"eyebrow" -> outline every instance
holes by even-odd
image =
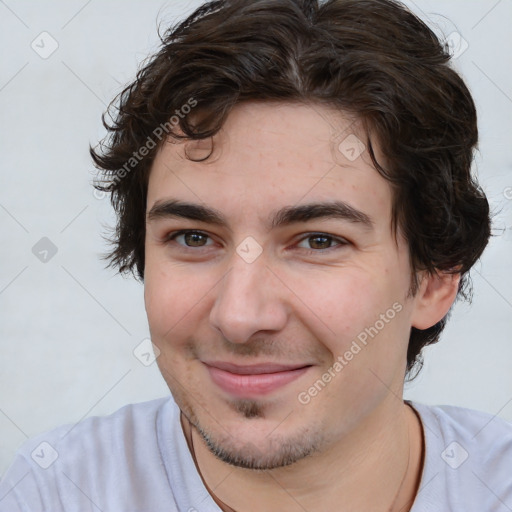
[[[361,225],[369,230],[373,228],[373,220],[365,213],[342,201],[330,201],[328,202],[319,202],[296,206],[286,206],[273,213],[270,218],[267,227],[271,229],[301,222],[306,222],[317,219],[333,219],[344,220]],[[213,208],[202,205],[174,199],[156,201],[146,216],[149,221],[165,218],[182,218],[201,222],[229,229],[229,223],[221,212]]]

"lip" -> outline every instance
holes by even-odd
[[[212,380],[217,386],[227,393],[234,396],[246,398],[268,394],[292,382],[300,377],[310,369],[311,365],[298,364],[294,365],[285,365],[273,363],[264,363],[253,365],[246,365],[242,366],[226,362],[204,362]]]

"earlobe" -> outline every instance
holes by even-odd
[[[460,274],[456,273],[446,273],[440,272],[431,274],[426,272],[422,279],[416,297],[416,303],[412,318],[412,326],[418,329],[423,330],[433,326],[443,318],[447,314],[457,295],[460,279]]]

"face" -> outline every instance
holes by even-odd
[[[152,340],[159,350],[158,365],[181,411],[198,430],[213,453],[226,462],[244,467],[268,469],[291,464],[313,453],[329,449],[373,413],[391,403],[393,393],[400,394],[403,384],[408,340],[415,303],[409,295],[411,273],[406,243],[391,230],[392,193],[388,182],[374,170],[367,151],[357,144],[357,125],[328,107],[285,104],[248,103],[237,106],[214,141],[214,153],[204,162],[194,162],[184,156],[202,153],[205,143],[166,143],[157,155],[149,177],[145,264],[145,300]]]

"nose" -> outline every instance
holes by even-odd
[[[285,287],[265,262],[264,258],[260,256],[255,262],[248,263],[235,253],[232,259],[233,263],[227,273],[215,289],[217,294],[210,315],[211,325],[223,335],[225,339],[233,343],[246,343],[257,331],[280,331],[286,324],[288,313],[285,297]]]

